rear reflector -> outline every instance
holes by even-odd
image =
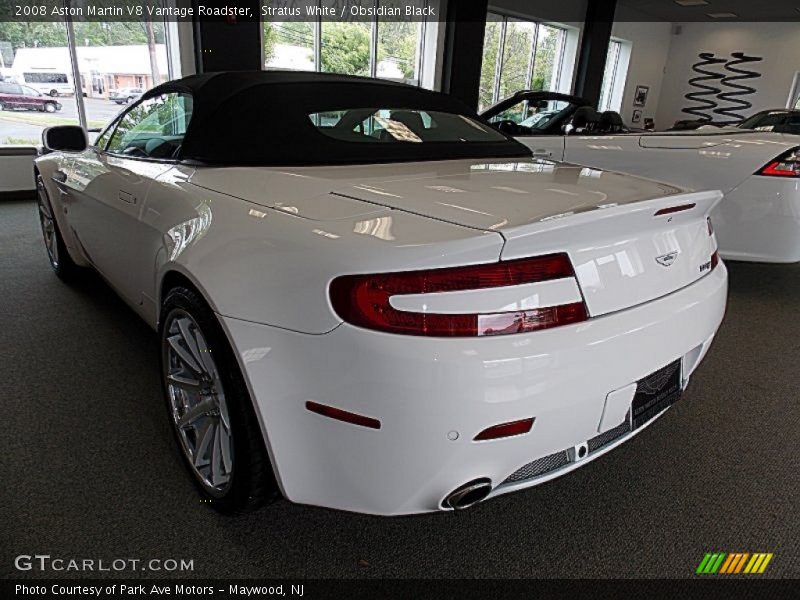
[[[690,210],[696,206],[695,202],[690,204],[678,205],[666,208],[661,209],[656,212],[654,216],[660,216],[665,215],[672,214],[685,211]]]
[[[713,270],[719,264],[720,260],[719,254],[717,250],[712,254],[711,259],[711,270]]]
[[[381,429],[381,424],[379,420],[329,406],[324,405],[311,401],[307,401],[305,405],[307,410],[330,418],[361,426],[374,429]]]
[[[574,271],[567,255],[561,253],[521,259],[483,265],[368,275],[349,275],[333,279],[330,288],[331,304],[339,317],[351,324],[373,330],[410,335],[452,337],[464,337],[507,334],[533,331],[586,320],[588,315],[583,302],[529,310],[489,314],[463,313],[448,314],[401,311],[391,306],[390,299],[394,295],[427,294],[514,286],[574,277]]]
[[[528,433],[531,429],[535,419],[533,418],[529,418],[520,420],[497,425],[493,426],[482,431],[474,437],[474,441],[481,441],[509,437]]]
[[[757,175],[779,177],[785,177],[796,178],[800,177],[800,148],[794,148],[770,162],[756,173]]]

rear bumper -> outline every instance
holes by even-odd
[[[582,460],[561,466],[538,477],[501,485],[517,470],[533,461],[574,447],[598,436],[607,394],[627,386],[678,358],[683,358],[684,381],[702,359],[724,316],[728,274],[723,264],[696,283],[661,299],[579,324],[527,334],[469,339],[418,338],[365,331],[345,324],[325,335],[307,335],[222,317],[248,381],[283,493],[292,501],[368,513],[394,515],[438,510],[446,494],[470,480],[490,477],[496,495],[538,483],[586,463],[632,435],[624,433]],[[368,429],[321,416],[304,409],[309,400],[381,420],[381,429]],[[537,419],[528,435],[474,443],[475,435],[490,426],[529,417]]]
[[[743,261],[781,263],[791,263],[800,262],[800,182],[796,179],[758,176],[754,175],[745,180],[739,187],[727,193],[712,215],[720,253],[723,258]]]

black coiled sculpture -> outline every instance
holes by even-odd
[[[692,65],[692,70],[700,75],[689,80],[690,85],[701,90],[685,94],[686,99],[701,104],[681,109],[683,112],[692,115],[703,121],[711,121],[712,117],[706,110],[718,108],[718,103],[714,100],[721,91],[721,89],[712,85],[708,85],[703,82],[714,82],[724,79],[724,75],[718,72],[706,70],[705,67],[726,63],[728,59],[715,57],[714,53],[704,52],[699,54],[700,61]]]
[[[741,52],[736,52],[731,55],[734,60],[728,61],[725,67],[726,71],[735,74],[725,76],[720,83],[734,90],[720,93],[717,98],[734,106],[715,108],[713,112],[730,118],[732,122],[737,122],[746,118],[737,111],[752,109],[752,104],[748,101],[738,97],[756,93],[756,88],[734,82],[762,77],[760,73],[735,67],[743,64],[763,61],[761,57],[748,56]]]
[[[720,125],[738,122],[746,117],[738,112],[752,108],[752,104],[740,97],[755,93],[756,89],[747,85],[742,85],[742,81],[761,77],[761,73],[739,68],[740,65],[763,61],[760,57],[748,56],[741,52],[731,53],[732,61],[709,52],[703,52],[699,54],[700,61],[692,65],[692,70],[700,75],[690,79],[689,84],[698,90],[686,94],[685,99],[699,104],[681,109],[682,112],[692,115],[702,122],[712,122],[713,117],[708,111],[729,118],[724,121],[716,121]],[[707,68],[725,63],[725,74]],[[721,88],[715,86],[716,82],[723,86],[732,89],[723,92]],[[719,102],[728,103],[720,108]]]

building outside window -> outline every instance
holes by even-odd
[[[127,104],[155,85],[181,75],[172,68],[179,61],[169,59],[167,38],[174,29],[164,21],[142,22],[76,22],[70,24],[73,32],[71,40],[68,34],[68,23],[62,20],[58,22],[0,22],[0,83],[6,84],[0,96],[0,145],[37,145],[41,143],[41,132],[45,127],[64,124],[85,124],[89,129],[103,127]],[[78,77],[76,81],[72,62],[73,49],[77,62]],[[83,97],[83,111],[81,115],[76,93]]]
[[[551,25],[489,12],[485,32],[479,95],[479,109],[482,110],[519,90],[535,90],[566,91],[571,83],[564,73],[567,33],[565,29]]]
[[[285,21],[265,20],[263,26],[264,68],[274,70],[298,70],[326,72],[376,77],[420,86],[427,21],[396,20],[377,16],[369,20],[335,21],[318,19],[310,21]],[[399,8],[404,11],[404,7],[409,4],[409,0],[361,0],[361,8]],[[339,0],[299,0],[296,5],[304,12],[307,6],[339,7]],[[411,4],[423,9],[429,4],[429,0],[412,0]]]

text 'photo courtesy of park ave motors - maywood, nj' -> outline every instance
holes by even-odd
[[[89,4],[85,6],[44,6],[17,4],[14,8],[14,15],[18,17],[60,17],[69,16],[77,18],[111,18],[128,17],[175,18],[184,19],[196,17],[238,17],[249,18],[254,16],[251,7],[200,4],[196,7],[172,7],[168,6],[127,4],[123,6],[109,6]],[[344,3],[339,7],[312,5],[300,7],[296,6],[261,6],[261,16],[272,18],[343,18],[352,17],[404,17],[408,18],[433,17],[437,16],[435,7],[407,5],[403,6],[361,6],[357,4]]]

